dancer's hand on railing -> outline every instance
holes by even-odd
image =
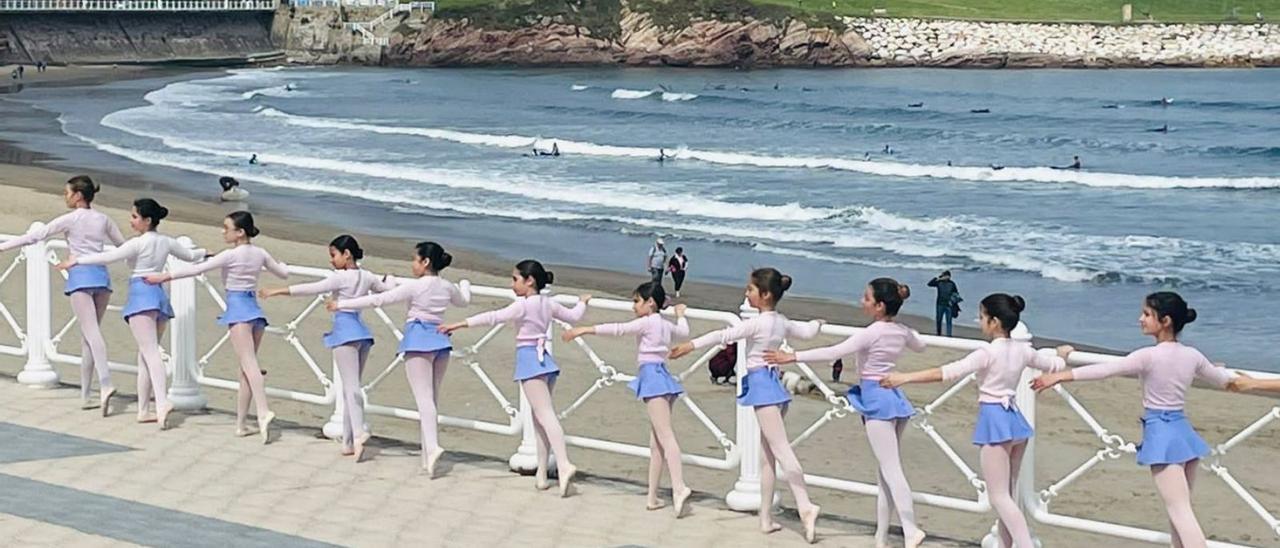
[[[1062,382],[1073,378],[1070,370],[1058,372],[1042,374],[1031,381],[1031,388],[1038,392],[1042,392]]]
[[[588,304],[591,299],[593,298],[591,294],[583,294],[579,296],[579,299],[582,304]]]
[[[781,351],[779,350],[766,350],[764,353],[764,358],[767,363],[779,365],[783,365],[796,362],[795,354]]]
[[[265,300],[275,296],[289,295],[290,291],[288,287],[282,287],[280,288],[259,288],[258,294],[261,299]],[[326,309],[328,306],[328,302],[333,301],[331,299],[326,302]]]
[[[78,264],[74,256],[69,256],[67,259],[57,264],[55,267],[56,269],[65,271],[70,269]]]
[[[1075,352],[1075,348],[1073,346],[1064,344],[1056,347],[1056,354],[1064,360],[1067,360],[1071,354]]]
[[[587,334],[594,333],[594,329],[591,327],[576,327],[564,332],[561,337],[564,342],[570,342],[577,338]]]
[[[693,342],[684,342],[674,347],[670,350],[668,358],[672,360],[678,359],[690,353],[694,350]]]
[[[159,285],[170,281],[172,278],[171,274],[167,273],[153,273],[142,276],[145,282],[152,285]]]
[[[687,306],[683,304],[678,304],[674,306],[674,313],[677,318],[681,318],[685,316],[687,308]]]
[[[457,322],[449,324],[438,327],[438,332],[446,335],[450,335],[454,332],[467,327],[467,322]]]

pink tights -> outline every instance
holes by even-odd
[[[903,530],[904,537],[908,539],[916,538],[920,533],[915,517],[911,491],[902,468],[899,452],[901,435],[907,424],[906,418],[892,421],[869,419],[864,422],[868,440],[879,467],[877,481],[879,489],[877,500],[877,526],[875,537],[878,543],[884,544],[888,536],[891,517],[896,508]]]
[[[1001,546],[1019,548],[1035,548],[1025,517],[1016,500],[1015,482],[1026,447],[1026,441],[1004,443],[997,445],[984,445],[979,448],[981,468],[991,506],[996,510],[999,520],[999,534],[1001,541]]]
[[[81,362],[81,385],[82,399],[88,400],[92,382],[92,372],[96,369],[99,380],[100,390],[104,393],[113,387],[111,380],[105,340],[100,329],[100,321],[105,314],[111,292],[103,290],[82,290],[74,292],[69,296],[72,309],[80,326],[82,335]]]
[[[233,324],[229,328],[231,342],[240,364],[239,386],[237,392],[237,429],[244,429],[249,406],[251,399],[256,405],[257,416],[261,420],[269,414],[265,390],[265,381],[261,373],[256,354],[265,330],[257,323],[247,322]]]
[[[128,322],[139,349],[138,356],[139,371],[137,377],[138,413],[140,417],[146,414],[151,397],[154,396],[157,407],[164,407],[168,402],[166,384],[166,371],[159,347],[159,337],[163,332],[167,322],[158,311],[148,311],[130,316]]]
[[[425,465],[428,455],[439,449],[438,436],[438,398],[439,390],[445,374],[450,356],[448,349],[436,352],[408,352],[405,356],[405,372],[418,408],[420,418],[422,457]]]

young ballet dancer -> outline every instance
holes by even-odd
[[[231,342],[240,364],[237,410],[236,435],[242,437],[254,433],[245,424],[251,398],[256,405],[259,431],[264,445],[270,441],[269,427],[276,415],[269,410],[265,391],[265,384],[257,358],[257,351],[268,322],[256,299],[256,287],[263,268],[281,279],[289,277],[286,266],[272,258],[267,251],[252,244],[252,238],[260,234],[250,212],[238,211],[225,216],[223,224],[223,239],[232,247],[200,263],[176,269],[172,272],[147,274],[144,278],[148,284],[158,285],[174,279],[192,277],[216,269],[220,270],[226,292],[226,310],[218,319],[218,324],[227,326]]]
[[[991,504],[998,514],[1000,546],[1019,548],[1035,548],[1025,517],[1017,502],[1014,487],[1028,439],[1033,435],[1033,430],[1018,409],[1014,398],[1022,372],[1027,366],[1050,373],[1066,369],[1065,357],[1070,351],[1069,346],[1058,347],[1059,357],[1041,356],[1029,345],[1011,341],[1010,334],[1019,321],[1026,304],[1021,297],[997,293],[982,299],[979,308],[979,322],[982,333],[992,342],[987,346],[976,350],[960,360],[940,367],[912,373],[891,372],[879,382],[883,387],[893,389],[909,383],[954,382],[976,372],[979,391],[979,411],[972,442],[979,446],[981,469]]]
[[[1040,376],[1032,382],[1037,391],[1046,390],[1061,382],[1077,380],[1096,380],[1121,375],[1137,375],[1143,388],[1143,437],[1137,452],[1137,464],[1150,467],[1157,490],[1163,501],[1169,518],[1173,546],[1190,548],[1206,546],[1206,538],[1194,514],[1191,500],[1198,460],[1210,454],[1211,449],[1196,432],[1184,412],[1186,390],[1197,377],[1221,388],[1232,382],[1234,374],[1212,363],[1195,348],[1184,345],[1177,339],[1184,326],[1195,321],[1197,314],[1177,293],[1163,291],[1150,294],[1145,299],[1139,320],[1142,333],[1154,337],[1156,345],[1139,349],[1120,359]]]
[[[800,322],[792,321],[775,311],[777,304],[792,284],[792,279],[773,268],[760,268],[750,274],[745,292],[748,303],[761,313],[737,325],[703,335],[690,342],[682,343],[671,350],[670,359],[676,359],[698,349],[745,340],[747,355],[745,367],[747,372],[741,379],[741,392],[737,399],[739,405],[753,407],[760,427],[762,452],[760,521],[762,533],[768,534],[780,530],[781,526],[773,520],[772,507],[777,466],[781,466],[781,479],[790,486],[802,521],[806,540],[811,543],[815,541],[815,527],[821,508],[810,501],[804,481],[803,471],[787,436],[783,420],[791,395],[780,383],[778,369],[764,360],[764,352],[777,349],[787,337],[808,339],[816,336],[822,325],[821,321]]]
[[[501,309],[472,316],[463,321],[444,326],[440,330],[446,334],[468,327],[491,326],[503,323],[514,323],[517,330],[514,380],[519,383],[530,405],[537,441],[538,461],[534,484],[540,490],[548,488],[548,449],[555,454],[557,463],[559,490],[562,497],[569,496],[571,482],[578,468],[569,460],[562,427],[554,409],[552,392],[560,370],[546,346],[548,329],[553,318],[570,323],[578,322],[584,314],[591,295],[582,295],[576,307],[567,308],[540,292],[554,281],[553,273],[546,270],[537,260],[523,260],[512,270],[511,283],[518,300]]]
[[[632,294],[633,310],[637,318],[625,323],[602,324],[591,327],[578,327],[564,333],[563,340],[568,342],[587,334],[614,336],[632,335],[636,337],[638,349],[638,374],[627,386],[645,403],[651,424],[647,509],[658,510],[663,506],[657,495],[665,459],[671,478],[674,510],[677,518],[682,517],[691,489],[684,483],[680,449],[672,427],[671,419],[673,403],[684,391],[681,383],[668,372],[666,361],[672,339],[689,337],[689,326],[684,316],[685,305],[675,306],[676,323],[672,324],[662,318],[660,312],[666,301],[665,291],[659,283],[647,282],[637,287]]]
[[[894,320],[910,293],[909,287],[889,278],[876,278],[866,286],[861,301],[862,311],[875,320],[863,330],[834,346],[801,351],[795,353],[767,352],[764,358],[771,363],[785,364],[801,361],[813,363],[826,362],[849,355],[855,356],[860,371],[860,383],[849,389],[847,396],[848,403],[861,414],[872,451],[878,463],[877,527],[875,536],[877,547],[887,546],[891,516],[896,508],[908,548],[919,546],[927,535],[916,522],[911,492],[902,467],[899,453],[902,434],[915,410],[900,389],[886,389],[878,383],[896,367],[896,362],[906,348],[920,352],[926,347],[916,331]]]
[[[152,199],[144,198],[134,201],[129,227],[138,235],[112,250],[80,256],[73,255],[57,266],[64,270],[72,270],[82,265],[104,265],[126,259],[132,270],[127,301],[122,313],[138,345],[138,370],[137,381],[138,405],[138,423],[158,422],[161,430],[168,429],[168,417],[175,407],[167,398],[166,370],[159,346],[159,337],[174,314],[167,294],[162,286],[147,284],[143,276],[164,271],[170,254],[188,262],[203,259],[203,251],[188,249],[173,238],[157,232],[158,224],[168,215],[168,210]],[[157,408],[154,414],[149,411],[149,403],[153,394]]]
[[[116,392],[111,380],[105,340],[100,329],[100,321],[106,311],[111,291],[109,273],[104,265],[79,265],[69,269],[64,292],[69,298],[82,335],[81,354],[81,388],[82,410],[96,407],[89,399],[93,371],[98,374],[102,417],[108,416],[110,401]],[[87,176],[81,175],[68,179],[64,191],[64,202],[72,211],[54,219],[42,227],[0,244],[0,252],[21,247],[65,233],[70,256],[85,256],[101,252],[106,242],[121,246],[125,240],[116,223],[104,214],[92,208],[92,202],[101,187]]]
[[[332,328],[323,338],[324,345],[331,350],[342,381],[343,421],[342,455],[355,456],[356,462],[360,462],[364,454],[364,447],[370,436],[364,430],[363,406],[360,396],[360,380],[374,337],[357,312],[340,311],[333,313]],[[259,290],[259,296],[265,300],[275,296],[311,296],[328,293],[343,299],[365,296],[371,292],[385,291],[390,287],[382,281],[383,277],[364,271],[357,262],[363,258],[363,251],[354,237],[343,234],[332,240],[328,248],[330,263],[334,270],[324,280],[285,287]]]
[[[420,421],[422,452],[422,466],[428,476],[434,478],[436,465],[445,450],[439,446],[437,431],[439,390],[446,371],[452,345],[449,337],[438,330],[448,306],[466,306],[470,301],[470,283],[464,280],[460,287],[440,277],[438,273],[451,264],[453,258],[436,242],[417,243],[410,268],[417,279],[406,281],[387,280],[394,286],[385,292],[360,296],[348,295],[327,304],[328,308],[338,314],[355,314],[360,309],[402,302],[409,302],[403,336],[397,352],[404,356],[406,376],[418,407]],[[360,429],[360,423],[356,422],[353,426]]]

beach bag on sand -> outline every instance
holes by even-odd
[[[709,360],[708,364],[708,368],[711,380],[715,384],[723,384],[733,382],[735,375],[735,370],[737,354],[736,353],[737,343],[731,343]]]

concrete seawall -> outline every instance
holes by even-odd
[[[252,58],[267,57],[279,53],[271,38],[272,12],[203,12],[199,13],[101,13],[11,14],[0,16],[0,63],[17,63],[32,64],[39,60],[55,64],[70,63],[193,63],[232,64]]]

